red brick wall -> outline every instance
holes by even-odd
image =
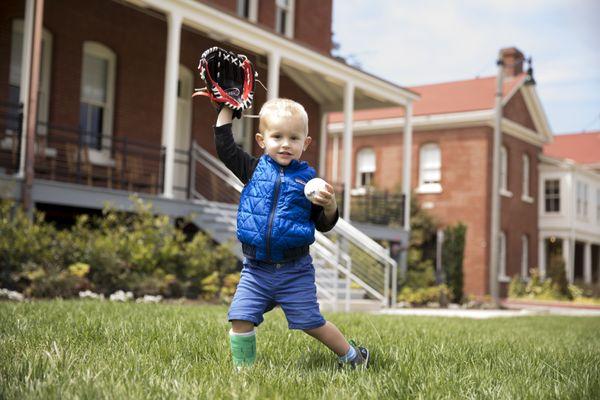
[[[295,0],[294,27],[294,39],[322,53],[329,54],[331,49],[331,39],[332,33],[331,28],[332,20],[333,4],[332,0]],[[258,0],[258,24],[265,28],[273,31],[275,29],[276,13],[275,0]],[[197,0],[224,11],[227,11],[233,14],[237,14],[237,0]]]
[[[431,206],[428,211],[437,218],[443,227],[461,221],[467,225],[467,232],[464,265],[465,276],[464,285],[465,293],[480,296],[488,292],[489,243],[491,188],[491,150],[492,129],[485,127],[476,127],[426,131],[415,131],[413,137],[411,183],[414,190],[418,185],[419,150],[422,145],[433,142],[440,146],[442,161],[441,194],[418,194],[420,205]],[[521,154],[525,151],[530,155],[531,165],[530,195],[537,199],[537,154],[540,149],[504,134],[504,142],[510,153],[518,157],[518,162],[510,162],[511,189],[515,185],[513,199],[502,199],[502,227],[507,233],[507,269],[510,275],[520,272],[521,236],[524,232],[529,235],[529,253],[530,265],[535,266],[537,262],[537,205],[521,202]],[[375,176],[376,187],[393,190],[400,188],[402,178],[403,138],[401,133],[355,136],[353,143],[355,162],[356,152],[365,147],[373,147],[377,158],[377,170]],[[332,140],[328,140],[327,155],[328,180],[333,180],[331,174]],[[343,159],[343,144],[340,139],[340,163]],[[341,181],[343,169],[340,164],[338,175]]]
[[[507,275],[510,277],[521,274],[521,237],[525,234],[529,239],[529,268],[538,268],[538,217],[537,213],[538,207],[538,156],[540,152],[540,148],[522,141],[509,135],[503,134],[503,144],[507,147],[508,159],[508,190],[512,193],[512,197],[501,196],[501,229],[506,233],[507,247]],[[530,161],[530,171],[529,194],[534,199],[534,203],[529,203],[522,200],[523,164],[522,160],[523,154],[528,154]],[[502,285],[503,293],[506,293],[507,285]]]
[[[535,131],[536,129],[530,114],[526,106],[523,96],[520,91],[515,94],[504,108],[503,111],[504,117],[516,122],[530,129]]]
[[[77,128],[79,121],[79,112],[83,42],[87,40],[100,42],[114,51],[117,56],[113,132],[114,136],[123,136],[157,146],[161,145],[163,97],[167,25],[163,16],[149,16],[136,9],[116,2],[103,0],[89,0],[84,5],[76,0],[54,0],[45,4],[44,26],[53,34],[53,39],[49,110],[50,123]],[[303,103],[309,114],[310,133],[316,141],[302,157],[318,169],[318,135],[320,116],[319,106],[287,77],[281,76],[280,95]],[[212,128],[217,115],[206,98],[194,98],[192,110],[192,135],[199,144],[215,154]],[[215,45],[214,41],[189,28],[184,28],[181,33],[180,63],[192,71],[194,76],[194,88],[203,86],[197,72],[198,58],[206,48]],[[0,74],[7,83],[9,66],[11,32],[9,23],[0,26]],[[9,18],[22,18],[24,10],[24,1],[12,0],[7,2],[0,2],[0,11]],[[266,92],[257,84],[254,112],[257,113],[266,98]],[[256,65],[258,57],[246,50],[223,44],[226,48],[247,54]],[[8,84],[1,86],[0,99],[7,99]],[[259,67],[259,75],[266,82],[267,70]],[[257,147],[255,154],[261,154]]]

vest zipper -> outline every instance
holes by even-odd
[[[266,239],[266,243],[267,255],[270,261],[271,259],[271,252],[270,243],[272,227],[273,222],[279,195],[280,186],[284,178],[284,167],[280,167],[280,171],[276,185],[273,198],[273,202],[270,213],[269,218],[267,234]]]

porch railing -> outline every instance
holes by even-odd
[[[36,178],[75,183],[84,185],[158,194],[163,191],[165,150],[162,146],[152,144],[123,135],[103,136],[69,126],[38,122],[34,150],[34,173]],[[6,174],[13,174],[18,171],[22,136],[22,114],[19,107],[0,108],[0,166]]]
[[[360,187],[352,190],[350,198],[351,200],[351,206],[350,217],[352,221],[394,227],[402,227],[404,219],[404,195],[400,193],[383,190],[379,190],[369,187]],[[340,212],[343,212],[344,206],[344,186],[340,182],[333,185],[336,191]]]

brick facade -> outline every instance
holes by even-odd
[[[413,191],[417,188],[419,180],[419,149],[426,143],[436,143],[440,147],[442,163],[441,178],[442,193],[418,194],[418,202],[439,220],[441,227],[461,222],[467,225],[467,231],[464,264],[464,292],[481,297],[489,292],[489,252],[492,157],[492,144],[493,132],[490,127],[477,127],[430,130],[416,130],[413,135],[411,180]],[[521,201],[522,164],[521,160],[524,153],[530,156],[530,196],[537,200],[537,156],[541,149],[506,134],[502,138],[509,154],[509,188],[513,193],[512,197],[502,197],[502,212],[501,229],[507,233],[507,275],[513,276],[521,272],[521,235],[526,234],[529,238],[529,266],[537,267],[537,201],[532,204]],[[353,141],[354,165],[356,161],[356,154],[361,148],[370,147],[376,152],[375,186],[381,189],[400,190],[402,178],[403,146],[403,134],[399,132],[355,136]],[[333,140],[328,140],[327,163],[328,179],[335,180],[331,175],[332,163]],[[343,161],[343,145],[340,139],[339,160]],[[506,294],[507,284],[501,284],[502,293]],[[354,184],[355,170],[351,176]],[[341,167],[338,181],[341,181]]]
[[[51,32],[53,38],[49,109],[49,123],[76,128],[79,123],[79,111],[83,49],[84,41],[96,41],[111,49],[116,55],[116,72],[113,125],[113,135],[141,141],[151,145],[160,146],[162,133],[162,118],[167,32],[167,24],[164,16],[153,11],[150,15],[131,6],[109,0],[89,0],[84,3],[74,0],[54,0],[45,4],[44,28]],[[245,50],[218,43],[202,34],[184,26],[181,32],[180,64],[193,72],[195,87],[201,87],[202,83],[197,72],[198,56],[208,47],[218,45],[247,54],[257,65],[257,56]],[[280,78],[280,96],[297,100],[305,106],[309,115],[309,129],[314,141],[303,158],[317,168],[320,112],[319,105],[292,81],[282,74]],[[209,102],[202,98],[193,100],[192,115],[192,137],[203,147],[215,154],[212,130],[216,115]],[[11,22],[0,27],[0,74],[7,83],[10,63]],[[10,0],[0,3],[0,12],[9,22],[24,15],[24,1]],[[255,113],[267,98],[264,90],[257,84],[256,91]],[[0,85],[0,100],[8,99],[8,84]],[[258,66],[259,76],[266,84],[267,70]],[[260,154],[259,148],[255,145],[255,154]],[[329,34],[330,19],[326,28]]]

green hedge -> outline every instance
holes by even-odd
[[[453,226],[448,226],[444,231],[444,239],[442,249],[442,257],[446,280],[450,294],[450,301],[460,303],[463,299],[463,264],[466,232],[467,228],[465,224],[459,223]]]
[[[78,291],[87,289],[107,295],[117,290],[133,291],[136,296],[147,294],[160,294],[166,297],[195,297],[215,298],[219,293],[213,290],[209,296],[203,293],[203,279],[216,272],[216,285],[221,288],[227,276],[227,283],[233,280],[228,275],[236,273],[237,262],[229,249],[229,245],[215,245],[209,237],[200,233],[189,239],[171,223],[168,217],[154,215],[151,205],[133,197],[134,213],[123,213],[106,207],[98,218],[81,215],[70,229],[58,230],[52,224],[45,222],[42,214],[37,212],[31,221],[21,209],[12,202],[0,202],[0,260],[2,267],[0,274],[0,287],[16,290],[33,297],[68,297],[77,295]]]

